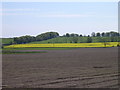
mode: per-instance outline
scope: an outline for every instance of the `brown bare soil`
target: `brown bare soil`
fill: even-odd
[[[47,53],[43,53],[15,54],[3,54],[3,81],[3,88],[117,88],[118,86],[118,48],[112,47],[114,48],[81,48],[70,50],[47,50]]]

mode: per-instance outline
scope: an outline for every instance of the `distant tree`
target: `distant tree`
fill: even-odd
[[[118,38],[120,35],[120,33],[117,33]]]
[[[70,37],[79,37],[79,35],[74,33],[70,34]]]
[[[100,37],[100,33],[99,32],[95,34],[97,35],[95,36]]]
[[[110,37],[110,33],[108,31],[105,35],[106,37]]]
[[[45,32],[47,33],[43,33],[41,34],[36,36],[36,40],[39,41],[45,40],[57,37],[60,35],[56,32]]]
[[[92,32],[91,35],[93,37],[95,37],[95,32]]]
[[[120,35],[120,33],[117,33],[118,38]]]
[[[75,34],[75,37],[79,37],[79,35],[77,34]]]
[[[14,43],[17,44],[28,43],[34,41],[35,41],[35,37],[27,35],[26,36],[16,37],[14,37]]]
[[[63,36],[62,34],[62,37],[66,37],[65,33]]]
[[[87,36],[90,37],[90,35]]]
[[[105,33],[104,32],[100,35],[103,37],[105,37]]]
[[[14,37],[14,43],[17,44],[21,44],[22,42],[22,41],[21,37]]]
[[[81,37],[82,37],[82,34],[78,35]]]
[[[67,32],[65,36],[67,37],[70,37],[70,34],[68,33]]]
[[[109,32],[111,37],[115,37],[120,35],[118,34],[120,33],[112,31],[110,32]]]
[[[74,37],[74,33],[73,33],[69,35],[72,37]]]
[[[47,33],[43,33],[41,34],[36,36],[36,37],[28,35],[19,37],[14,37],[14,43],[17,44],[21,44],[28,43],[34,41],[40,41],[49,39],[54,38],[59,36],[60,35],[56,32],[45,32]]]
[[[13,40],[16,45],[17,43],[17,39],[19,38],[15,37],[14,36]]]

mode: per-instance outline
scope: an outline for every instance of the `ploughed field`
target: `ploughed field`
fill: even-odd
[[[3,54],[3,62],[2,60],[3,74],[2,87],[5,88],[117,88],[118,86],[118,49],[117,47],[114,47],[110,48],[78,48],[67,50],[41,50],[39,51],[44,51],[48,53],[28,53],[10,54]],[[28,51],[30,50],[25,50]]]

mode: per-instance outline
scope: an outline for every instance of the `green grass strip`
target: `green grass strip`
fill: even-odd
[[[41,48],[37,47],[39,48],[36,47],[34,48],[3,48],[2,50],[6,51],[4,50],[8,51],[6,50],[67,50],[74,49],[76,48],[72,48],[68,47],[69,48],[63,47],[57,47],[59,48],[53,47],[49,47]]]
[[[2,54],[23,54],[36,53],[48,53],[45,51],[10,51],[6,50],[8,51],[2,51]]]

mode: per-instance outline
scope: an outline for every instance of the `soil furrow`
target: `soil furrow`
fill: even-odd
[[[67,79],[60,79],[55,81],[52,81],[48,83],[40,84],[40,85],[57,84],[57,83],[63,83],[64,82],[80,81],[80,80],[90,80],[90,79],[103,78],[103,76],[97,76],[97,75],[94,76],[93,77],[91,76],[91,77],[76,77],[76,78],[70,78],[69,79],[67,78]],[[109,75],[107,76],[107,79],[108,77],[116,77],[116,76],[119,76],[116,74]],[[100,82],[104,82],[105,80]],[[105,76],[106,77],[106,76]],[[107,80],[106,81],[107,81]],[[108,80],[109,81],[109,80]],[[99,82],[98,83],[99,83]],[[92,83],[91,84],[92,84]]]

